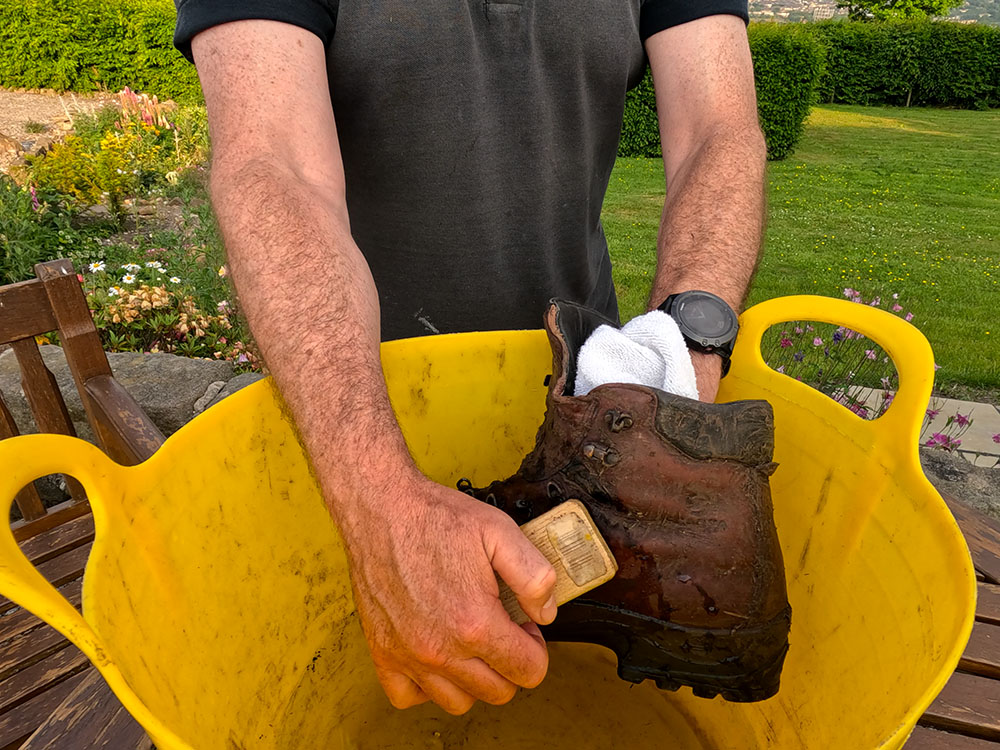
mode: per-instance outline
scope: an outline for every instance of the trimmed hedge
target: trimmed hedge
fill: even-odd
[[[1000,28],[983,25],[966,25],[940,21],[897,21],[878,23],[824,22],[812,25],[812,30],[828,49],[828,65],[820,82],[818,95],[820,101],[863,105],[938,106],[982,109],[1000,105]]]
[[[108,90],[117,91],[126,86],[181,101],[196,101],[202,97],[195,69],[172,46],[172,36],[176,15],[172,0],[0,0],[0,86],[82,91]]]
[[[800,25],[752,24],[749,28],[749,38],[756,80],[759,116],[770,159],[783,159],[790,153],[803,132],[805,119],[815,99],[816,87],[824,69],[825,51],[821,43]],[[648,70],[642,82],[626,96],[625,117],[619,149],[620,156],[658,156],[662,155],[651,75]]]

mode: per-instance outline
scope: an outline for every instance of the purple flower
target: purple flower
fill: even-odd
[[[793,358],[796,362],[800,362],[804,360],[804,355],[802,351],[797,351],[799,352],[794,353]]]
[[[240,353],[237,359],[238,364],[239,363],[245,363],[249,361],[249,359],[246,354]]]
[[[930,409],[930,408],[926,410],[926,415],[929,420],[933,420],[939,415],[940,411],[935,409]]]
[[[903,310],[902,306],[897,303],[895,303],[891,308],[893,312],[898,312]]]
[[[791,347],[793,342],[787,337],[783,337],[780,341],[779,344],[781,348],[786,348]]]
[[[912,312],[908,312],[904,317],[907,322],[908,322],[912,321],[914,316]]]
[[[866,350],[865,351],[866,357],[871,360],[876,360],[877,356],[874,350],[868,349]]]
[[[777,372],[780,373],[784,374],[785,370],[785,369],[784,365],[782,365],[777,368],[776,369]]]
[[[887,391],[883,392],[883,407],[887,409],[890,406],[894,399],[894,393]]]
[[[805,331],[804,330],[801,326],[795,326],[794,331],[795,334],[801,334]]]
[[[832,339],[834,344],[836,344],[843,340],[844,337],[843,328],[839,328],[834,331]]]
[[[935,363],[934,366],[934,368],[935,372],[941,369],[941,366]]]
[[[821,337],[815,337],[813,340],[813,345],[817,347],[823,345],[823,341]]]
[[[851,403],[848,408],[858,416],[862,418],[866,418],[868,412],[867,407],[861,404]]]
[[[993,442],[1000,444],[1000,433],[999,433],[992,435],[992,438]]]
[[[41,207],[37,197],[37,193],[35,187],[31,186],[29,190],[31,197],[32,203],[32,207],[33,211],[38,212]]]
[[[824,348],[824,355],[827,357],[831,356],[830,355],[830,350],[828,346]]]
[[[881,383],[884,389],[889,389],[890,387],[890,378],[887,376],[881,378]]]
[[[874,306],[876,307],[880,306],[881,302],[881,298],[879,297],[874,297],[869,304],[870,306]]]
[[[856,291],[851,288],[843,288],[843,296],[850,299],[856,295]]]
[[[971,422],[968,415],[963,415],[957,412],[954,416],[954,421],[961,427],[967,427]]]

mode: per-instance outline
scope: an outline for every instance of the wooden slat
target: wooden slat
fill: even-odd
[[[88,543],[72,550],[58,557],[37,566],[38,570],[52,585],[56,587],[80,577],[83,573],[92,543]],[[0,599],[0,613],[13,606],[13,602],[4,597]]]
[[[0,648],[4,647],[5,643],[16,637],[33,630],[47,625],[28,610],[20,609],[0,618]],[[82,603],[82,577],[59,588],[60,594],[64,596],[70,604],[79,610]]]
[[[36,520],[28,522],[21,521],[11,524],[11,530],[17,542],[22,542],[48,530],[55,528],[62,524],[90,513],[90,505],[72,500],[49,508],[45,516]]]
[[[4,680],[55,652],[67,647],[70,643],[63,635],[49,626],[35,629],[4,645],[3,649],[0,653],[0,681]]]
[[[920,725],[1000,742],[1000,681],[962,673],[956,673],[932,705],[919,721]]]
[[[113,443],[103,447],[116,460],[127,465],[140,463],[152,456],[165,440],[164,436],[122,385],[109,375],[98,375],[87,381],[85,390],[90,399],[94,414],[100,419]]]
[[[32,482],[18,492],[14,499],[21,513],[23,520],[32,521],[44,516],[46,511],[39,495]],[[19,435],[19,430],[0,393],[0,440],[14,437]]]
[[[924,727],[918,726],[905,745],[905,750],[1000,750],[1000,744],[994,742]]]
[[[1000,625],[1000,586],[980,582],[978,585],[978,595],[976,617],[977,621],[988,623],[995,625]]]
[[[44,721],[80,684],[90,672],[97,672],[91,667],[70,677],[31,699],[0,715],[0,750],[18,750],[31,734],[35,732]],[[63,750],[84,750],[81,746],[66,745]]]
[[[78,518],[71,520],[55,528],[41,533],[21,544],[21,550],[31,563],[37,565],[93,540],[95,531],[93,518],[92,514],[88,513]]]
[[[1000,584],[1000,524],[979,511],[945,494],[944,498],[958,523],[969,547],[976,570],[982,575],[985,581],[994,584]]]
[[[57,328],[56,320],[52,313],[43,285],[36,279],[0,287],[0,343],[8,343],[15,340],[50,332]]]
[[[71,646],[55,653],[0,683],[0,714],[5,712],[38,695],[71,676],[89,667],[89,660],[75,647]]]
[[[141,727],[123,707],[96,670],[91,670],[85,678],[29,739],[20,750],[65,750],[69,748],[86,748],[96,750],[147,750],[152,744]]]
[[[46,367],[34,338],[29,338],[10,342],[21,370],[21,384],[35,420],[39,432],[76,436],[76,432],[55,378],[51,371]],[[79,481],[67,476],[66,481],[71,496],[78,502],[84,502],[87,498]]]
[[[959,662],[959,670],[1000,680],[1000,627],[985,623],[977,622],[974,627],[965,652]]]
[[[92,378],[104,375],[111,377],[112,372],[72,263],[64,258],[35,265],[35,271],[44,288],[56,322],[67,363],[81,397],[89,422],[100,444],[113,459],[121,461],[114,432],[109,428],[95,409],[92,399],[86,392],[86,383]]]

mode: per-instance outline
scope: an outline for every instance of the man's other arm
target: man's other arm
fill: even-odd
[[[739,311],[759,258],[765,211],[764,184],[766,149],[758,121],[752,65],[744,22],[736,16],[714,15],[670,28],[648,37],[646,45],[655,87],[666,181],[666,196],[658,239],[658,263],[648,306],[653,309],[671,294],[696,288],[715,293]],[[721,374],[721,361],[718,356],[691,352],[702,400],[713,401]]]
[[[504,513],[429,481],[414,466],[389,403],[379,357],[380,322],[377,292],[370,271],[351,235],[345,195],[345,179],[328,86],[324,45],[318,37],[293,25],[249,19],[217,26],[195,36],[192,47],[207,103],[213,146],[211,193],[227,249],[232,278],[255,339],[300,432],[328,506],[347,545],[356,602],[380,680],[395,706],[406,707],[431,699],[454,714],[468,710],[477,699],[504,704],[519,686],[535,686],[546,673],[547,654],[537,626],[514,626],[499,602],[494,569],[515,589],[526,612],[541,623],[552,621],[556,607],[548,602],[556,576],[551,567]]]

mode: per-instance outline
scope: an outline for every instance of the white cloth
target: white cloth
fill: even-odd
[[[593,331],[578,353],[574,396],[581,396],[600,385],[612,383],[627,383],[655,387],[673,394],[698,400],[696,376],[687,345],[674,319],[660,310],[654,310],[633,319],[620,329],[602,325]]]

